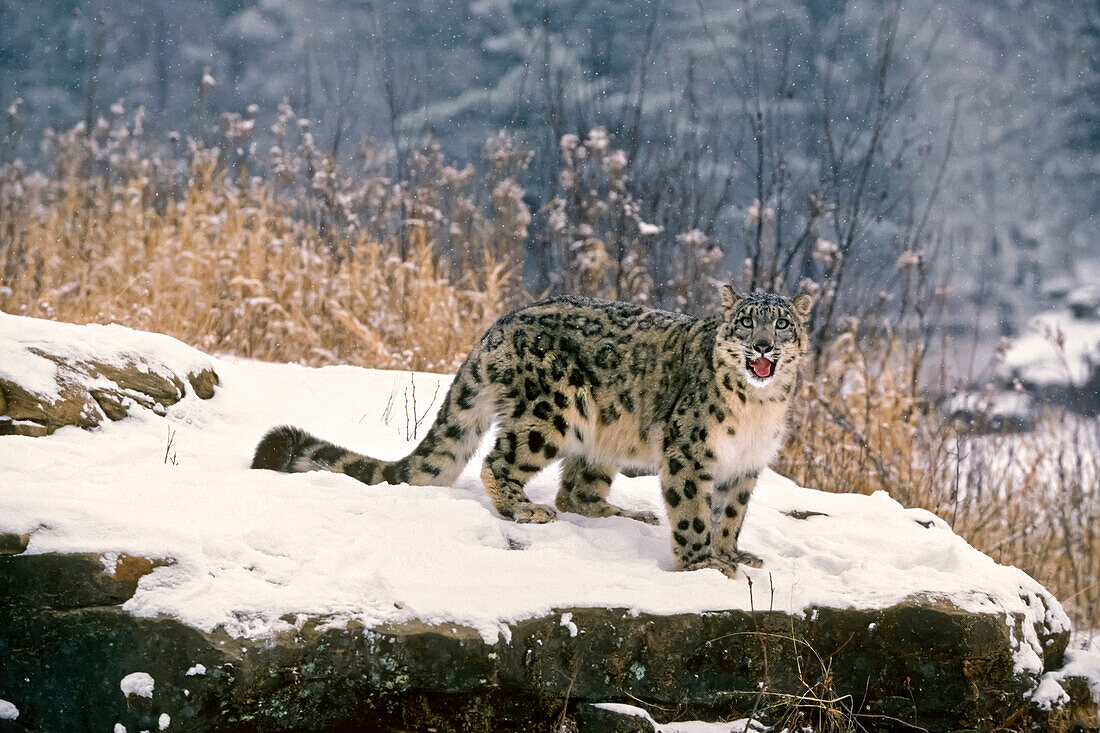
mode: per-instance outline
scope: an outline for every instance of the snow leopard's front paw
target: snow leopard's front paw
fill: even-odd
[[[680,568],[685,571],[690,571],[706,569],[713,569],[717,570],[725,575],[729,578],[734,578],[737,572],[737,564],[724,558],[716,557],[705,557],[691,562]]]
[[[641,522],[652,525],[660,525],[660,517],[655,513],[647,511],[638,511],[622,510],[622,516]]]
[[[722,554],[724,560],[736,566],[743,565],[754,568],[761,568],[763,565],[763,560],[754,554],[744,551],[735,550],[732,554]]]
[[[519,503],[512,507],[509,513],[504,516],[518,523],[529,523],[538,524],[547,523],[555,520],[557,513],[553,507],[545,505],[533,503]]]

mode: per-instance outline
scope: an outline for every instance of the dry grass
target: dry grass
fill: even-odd
[[[196,168],[183,198],[167,202],[162,211],[152,204],[157,192],[141,180],[112,186],[102,179],[52,181],[21,207],[6,210],[7,230],[0,244],[0,265],[4,274],[0,298],[0,311],[77,322],[115,322],[136,328],[168,334],[209,352],[316,365],[343,363],[380,367],[442,371],[454,370],[475,341],[505,308],[504,284],[510,272],[502,265],[486,261],[482,283],[459,285],[446,278],[429,242],[414,228],[406,257],[399,257],[395,243],[383,244],[360,234],[356,239],[323,237],[316,228],[294,217],[261,181],[232,187],[208,165]]]
[[[173,336],[208,352],[317,365],[341,363],[434,371],[453,371],[489,323],[527,295],[517,290],[517,254],[529,221],[513,176],[527,159],[498,139],[491,151],[496,181],[489,216],[479,212],[468,190],[471,174],[425,157],[416,186],[374,180],[354,191],[330,161],[315,158],[307,137],[297,148],[298,160],[281,150],[263,179],[244,175],[248,157],[193,145],[186,154],[164,161],[144,148],[138,125],[57,136],[51,173],[30,175],[19,163],[0,167],[0,311],[74,322],[113,322]],[[925,507],[943,517],[975,546],[1032,574],[1060,598],[1082,628],[1100,629],[1100,542],[1093,530],[1100,511],[1097,489],[1098,427],[1063,415],[1049,416],[1034,434],[993,439],[964,437],[924,402],[913,377],[926,350],[895,335],[859,336],[853,330],[828,345],[818,373],[807,379],[792,420],[794,436],[776,467],[803,485],[828,491],[869,493],[883,488],[905,505]],[[612,289],[603,295],[632,291],[629,277],[588,279]],[[442,261],[435,246],[445,235],[456,255]],[[696,273],[683,287],[697,290],[708,275]],[[570,267],[563,244],[556,264]],[[382,226],[403,214],[396,229]],[[704,246],[691,239],[692,253]],[[431,175],[443,181],[433,190]]]
[[[1061,601],[1080,629],[1100,629],[1100,541],[1094,529],[1100,516],[1100,424],[1062,412],[1047,412],[1033,433],[996,436],[971,436],[939,414],[912,385],[910,353],[897,338],[859,337],[851,330],[831,343],[818,373],[807,379],[791,419],[793,435],[775,468],[803,486],[827,491],[870,493],[883,489],[904,505],[926,508],[946,520],[958,534],[1002,564],[1016,565],[1040,581]]]

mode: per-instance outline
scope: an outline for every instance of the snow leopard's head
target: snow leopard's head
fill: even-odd
[[[799,359],[809,347],[809,316],[813,303],[811,295],[803,293],[790,298],[768,293],[739,294],[731,286],[721,286],[722,310],[715,349],[715,359],[736,373],[741,373],[748,384],[757,388],[764,388],[776,383],[789,384],[796,374]]]

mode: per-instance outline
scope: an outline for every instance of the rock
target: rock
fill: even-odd
[[[133,596],[139,580],[157,567],[172,564],[172,559],[134,557],[123,555],[108,558],[95,554],[66,554],[46,553],[0,557],[0,598],[7,598],[6,605],[12,608],[31,609],[71,610],[91,607],[120,605]]]
[[[28,533],[0,533],[0,556],[17,555],[23,553],[28,547],[30,536]]]
[[[1100,729],[1100,712],[1097,705],[1093,700],[1088,678],[1075,676],[1068,676],[1063,679],[1061,685],[1070,698],[1070,703],[1060,709],[1053,711],[1048,719],[1044,723],[1047,729],[1076,730],[1094,731]]]
[[[139,579],[165,560],[52,554],[0,557],[0,695],[19,706],[21,724],[37,730],[109,730],[117,721],[131,730],[151,729],[165,712],[181,730],[343,730],[369,723],[375,730],[454,731],[636,731],[644,720],[618,720],[591,710],[592,702],[622,702],[644,707],[656,720],[728,720],[787,709],[792,695],[806,700],[807,722],[826,708],[811,699],[829,701],[837,716],[852,715],[875,730],[1029,729],[1038,720],[1056,732],[1096,715],[1087,688],[1066,682],[1077,703],[1051,715],[1032,709],[1027,696],[1036,681],[1014,670],[1012,628],[999,615],[973,613],[927,598],[879,610],[817,608],[806,616],[769,612],[729,612],[664,616],[633,614],[623,609],[573,608],[511,624],[510,637],[489,645],[473,629],[412,623],[380,628],[325,629],[321,618],[264,640],[233,639],[218,631],[205,633],[168,618],[135,618],[117,606],[132,596]],[[153,698],[126,702],[118,681],[137,670],[155,678]],[[1045,667],[1061,665],[1067,633],[1047,635]],[[560,623],[562,611],[572,613],[576,636]],[[205,666],[206,674],[187,674],[197,663]]]
[[[655,728],[651,718],[625,711],[611,710],[591,704],[577,706],[576,719],[581,729],[588,733],[654,733]]]
[[[145,334],[116,326],[80,326],[0,314],[0,353],[6,360],[0,363],[0,433],[42,437],[65,425],[93,429],[105,418],[118,421],[124,418],[135,404],[161,414],[187,394],[187,384],[201,399],[211,399],[219,379],[209,358],[173,339],[155,334]]]
[[[28,420],[16,420],[4,415],[0,415],[0,436],[9,435],[20,435],[30,437],[42,437],[50,433],[45,424],[40,423]]]
[[[213,369],[204,369],[196,373],[188,374],[188,379],[197,396],[202,399],[209,399],[213,397],[215,392],[215,388],[220,382],[219,377]]]
[[[1100,710],[1094,701],[1100,694],[1100,653],[1077,649],[1067,651],[1065,663],[1058,668],[1044,675],[1035,696],[1040,709],[1036,715],[1036,721],[1043,730],[1097,730],[1100,726]]]
[[[26,388],[13,379],[0,377],[0,387],[7,396],[6,414],[14,420],[26,421],[43,426],[47,434],[61,427],[70,425],[88,429],[97,426],[105,416],[113,421],[123,419],[134,404],[150,409],[163,408],[180,400],[185,394],[184,382],[177,376],[167,377],[150,372],[143,372],[137,361],[123,365],[104,363],[92,359],[70,360],[64,355],[35,352],[41,357],[56,363],[55,377],[57,389],[54,395],[43,395]],[[38,434],[38,431],[24,431],[16,429],[15,434]]]

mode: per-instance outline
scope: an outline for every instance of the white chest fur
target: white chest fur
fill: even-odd
[[[766,469],[781,448],[786,429],[785,420],[788,402],[748,403],[730,415],[722,425],[717,426],[708,436],[708,445],[716,457],[715,480],[721,482],[749,473],[755,473]]]

